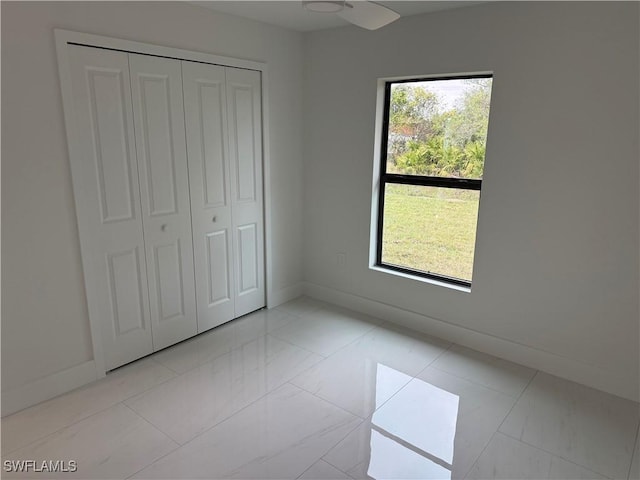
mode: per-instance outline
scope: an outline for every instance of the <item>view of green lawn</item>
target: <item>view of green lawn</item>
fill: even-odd
[[[442,188],[389,184],[386,188],[384,214],[382,262],[428,272],[442,273],[471,282],[478,210],[479,191],[474,191]]]

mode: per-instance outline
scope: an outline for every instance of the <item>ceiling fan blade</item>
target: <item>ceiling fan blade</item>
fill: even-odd
[[[384,6],[373,2],[360,0],[354,0],[346,4],[344,9],[336,14],[340,17],[360,27],[371,30],[375,30],[384,26],[400,18],[399,14]]]

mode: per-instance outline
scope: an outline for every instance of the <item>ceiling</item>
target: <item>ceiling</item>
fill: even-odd
[[[351,25],[347,21],[334,14],[318,13],[310,12],[303,8],[301,0],[272,1],[268,0],[256,1],[232,0],[224,1],[191,1],[190,3],[213,10],[251,19],[289,29],[304,32]],[[486,3],[485,1],[459,1],[455,0],[441,1],[404,1],[389,0],[376,2],[386,6],[399,13],[402,17]]]

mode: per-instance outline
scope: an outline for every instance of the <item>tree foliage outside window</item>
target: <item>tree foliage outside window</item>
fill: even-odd
[[[392,86],[389,119],[389,141],[387,151],[388,173],[467,178],[482,178],[484,164],[491,89],[491,78],[472,78],[468,79],[413,83],[397,83]],[[459,90],[463,93],[455,103],[447,105],[438,93],[438,83],[453,81],[459,83]]]

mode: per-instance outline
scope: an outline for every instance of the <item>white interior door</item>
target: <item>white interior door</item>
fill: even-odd
[[[141,55],[130,54],[129,57],[141,199],[146,252],[147,272],[154,350],[158,350],[195,335],[197,330],[194,284],[194,269],[188,175],[183,106],[181,65],[179,60]]]
[[[261,81],[260,72],[233,68],[227,68],[226,73],[230,171],[230,176],[235,272],[235,317],[240,316],[265,306],[264,248],[263,183],[262,162]]]
[[[230,179],[228,153],[225,75],[225,67],[189,62],[182,62],[186,133],[191,195],[191,202],[194,254],[197,260],[195,266],[198,331],[202,332],[234,318],[234,297],[233,244],[232,236]]]
[[[111,369],[153,352],[149,308],[145,256],[132,111],[128,57],[126,53],[69,45],[73,105],[77,150],[71,160],[89,311],[92,318],[97,319],[104,351],[106,369]]]

